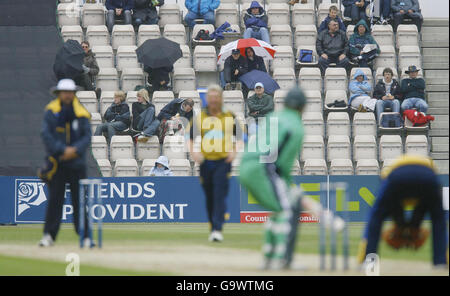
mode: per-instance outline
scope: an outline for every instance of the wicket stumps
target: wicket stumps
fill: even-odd
[[[93,233],[94,223],[94,207],[96,206],[101,209],[102,202],[100,192],[101,179],[81,179],[79,182],[79,238],[80,248],[84,248],[85,232],[85,221],[87,221],[87,236],[90,240],[90,248],[94,247]],[[99,210],[100,213],[97,218],[97,231],[98,247],[101,248],[102,246],[102,221],[101,210]],[[86,195],[86,186],[88,190]],[[96,204],[93,204],[95,200]]]
[[[320,263],[320,270],[326,270],[327,244],[327,228],[325,224],[326,215],[326,211],[331,211],[333,214],[333,220],[336,216],[336,211],[333,213],[330,208],[330,198],[331,194],[335,194],[336,205],[339,203],[341,211],[340,217],[344,220],[345,224],[342,230],[342,244],[343,266],[344,271],[349,269],[349,239],[348,226],[349,222],[348,203],[346,191],[347,191],[347,183],[322,183],[320,188],[327,188],[327,191],[321,191],[322,193],[326,193],[326,199],[320,199],[323,209],[320,219],[319,226],[319,241]],[[329,229],[330,241],[330,253],[331,257],[330,266],[331,270],[337,270],[337,250],[338,246],[337,242],[338,234],[333,224],[334,221],[330,221]],[[323,204],[322,200],[326,200],[327,201],[325,205]]]

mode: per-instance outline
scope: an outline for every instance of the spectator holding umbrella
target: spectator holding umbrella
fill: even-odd
[[[231,55],[225,60],[223,73],[222,71],[221,75],[221,79],[222,85],[226,90],[233,90],[233,84],[235,85],[234,89],[240,90],[242,88],[238,78],[244,74],[248,72],[248,66],[247,59],[241,55],[239,49],[233,49]]]
[[[220,4],[220,0],[186,0],[185,5],[188,11],[185,17],[185,21],[188,26],[192,28],[195,26],[195,19],[204,19],[204,24],[215,24],[215,19],[214,10],[218,8]]]
[[[151,90],[152,92],[157,91],[163,91],[168,90],[168,86],[170,82],[170,78],[169,74],[174,71],[173,70],[173,66],[154,68],[150,68],[152,67],[145,66],[144,71],[148,73],[148,81],[150,85],[151,83]]]
[[[263,72],[267,72],[263,58],[255,54],[255,50],[251,47],[249,47],[245,49],[247,59],[248,67],[248,72],[252,71],[253,70],[258,70]]]

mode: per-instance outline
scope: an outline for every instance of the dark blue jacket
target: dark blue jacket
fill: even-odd
[[[249,72],[253,70],[257,70],[265,72],[267,72],[267,70],[265,66],[264,59],[261,57],[256,55],[252,47],[249,48],[253,51],[253,60],[252,60],[247,57],[248,71]],[[247,52],[247,49],[246,50]]]
[[[327,16],[322,22],[320,25],[319,30],[318,28],[318,33],[322,32],[320,31],[328,30],[328,25],[331,20],[330,16]],[[335,20],[337,20],[339,25],[339,30],[346,31],[346,28],[342,20],[338,15]]]
[[[45,113],[41,131],[41,137],[44,143],[48,155],[53,156],[57,159],[64,153],[66,146],[76,147],[78,157],[74,159],[60,163],[60,165],[76,169],[85,168],[85,154],[91,143],[91,137],[90,114],[82,105],[76,97],[70,107],[63,106],[59,98],[49,102],[45,109]]]
[[[165,119],[167,120],[178,114],[182,117],[184,117],[190,121],[193,115],[193,109],[189,112],[184,112],[181,108],[182,102],[183,104],[184,99],[178,98],[177,98],[168,103],[167,105],[163,107],[157,117],[157,119],[161,121],[161,120]]]
[[[119,104],[112,103],[112,104],[106,111],[104,115],[105,120],[108,122],[116,121],[120,121],[124,123],[128,126],[130,125],[130,113],[128,104],[124,102],[123,102]]]
[[[244,21],[246,28],[257,27],[267,27],[268,17],[265,11],[261,5],[256,1],[252,1],[250,8],[247,9],[247,11],[244,16]],[[250,12],[254,8],[259,8],[259,13],[258,15],[254,15]]]
[[[132,10],[134,7],[134,0],[106,0],[106,3],[105,3],[107,10],[113,10],[117,8],[121,8],[125,10]]]

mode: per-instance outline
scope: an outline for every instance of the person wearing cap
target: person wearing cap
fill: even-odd
[[[238,90],[242,89],[241,83],[240,83],[238,78],[248,72],[248,63],[246,58],[242,56],[239,49],[233,49],[231,55],[225,59],[223,72],[220,73],[222,87],[226,90],[231,90],[234,88]],[[235,87],[232,86],[235,85]]]
[[[79,234],[79,180],[87,177],[86,168],[86,161],[85,157],[91,143],[91,137],[90,114],[75,95],[78,89],[73,80],[69,79],[61,79],[52,91],[56,98],[49,103],[45,108],[45,113],[41,131],[41,137],[45,146],[48,156],[47,160],[52,166],[40,171],[39,176],[47,183],[49,190],[49,198],[46,211],[43,235],[39,245],[43,247],[47,247],[53,245],[58,233],[61,221],[63,205],[65,200],[66,183],[70,183],[71,199],[73,210],[73,220],[75,227],[75,231]]]
[[[274,104],[272,96],[269,95],[264,92],[264,85],[260,82],[256,83],[254,88],[255,94],[247,99],[248,115],[256,119],[260,117],[263,117],[270,112],[274,111]]]
[[[165,156],[159,156],[159,158],[155,161],[155,165],[152,168],[149,173],[149,176],[173,176],[173,172],[170,170],[169,166],[169,162],[167,157]]]
[[[291,269],[297,233],[299,215],[301,208],[319,217],[322,210],[320,204],[308,197],[302,196],[301,191],[292,183],[291,172],[294,163],[300,155],[304,136],[304,130],[302,120],[302,116],[307,100],[301,88],[295,87],[289,91],[284,100],[284,109],[271,113],[267,117],[266,132],[258,133],[250,137],[240,164],[240,181],[243,186],[259,204],[272,213],[266,223],[263,248],[264,258],[263,269]],[[338,221],[329,216],[329,221]],[[344,222],[340,219],[341,230]],[[264,147],[264,151],[260,148]]]
[[[119,131],[123,131],[129,128],[130,124],[130,113],[128,104],[126,102],[126,94],[122,91],[116,91],[114,94],[114,100],[110,107],[105,111],[104,118],[105,122],[98,125],[96,128],[94,135],[96,136],[100,136],[106,133],[106,138],[108,143],[110,143],[112,137]]]
[[[400,90],[403,95],[403,101],[401,105],[401,110],[403,111],[415,108],[416,109],[421,112],[426,113],[428,109],[428,105],[425,100],[425,89],[426,85],[424,79],[417,76],[420,70],[416,66],[412,65],[404,72],[410,76],[402,80]]]
[[[208,217],[210,224],[210,232],[208,240],[212,242],[220,242],[224,240],[222,232],[227,215],[226,210],[226,199],[228,194],[231,175],[230,175],[232,163],[236,156],[239,148],[242,144],[243,132],[242,126],[238,123],[234,114],[230,111],[223,108],[223,89],[218,85],[212,85],[208,87],[206,95],[207,104],[197,116],[193,117],[187,129],[190,133],[185,133],[191,157],[200,167],[200,182],[206,197],[206,206]],[[200,141],[200,146],[193,144],[198,138]]]

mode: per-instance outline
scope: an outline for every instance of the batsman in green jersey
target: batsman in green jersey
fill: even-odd
[[[240,180],[242,184],[255,199],[272,214],[266,223],[264,251],[265,262],[263,268],[270,269],[284,269],[290,267],[294,251],[298,222],[301,205],[301,195],[299,190],[291,189],[291,169],[295,160],[299,157],[304,137],[304,130],[301,118],[302,112],[306,103],[306,97],[299,88],[294,88],[288,92],[284,102],[284,109],[267,115],[265,124],[259,124],[257,133],[250,137],[240,165]]]

